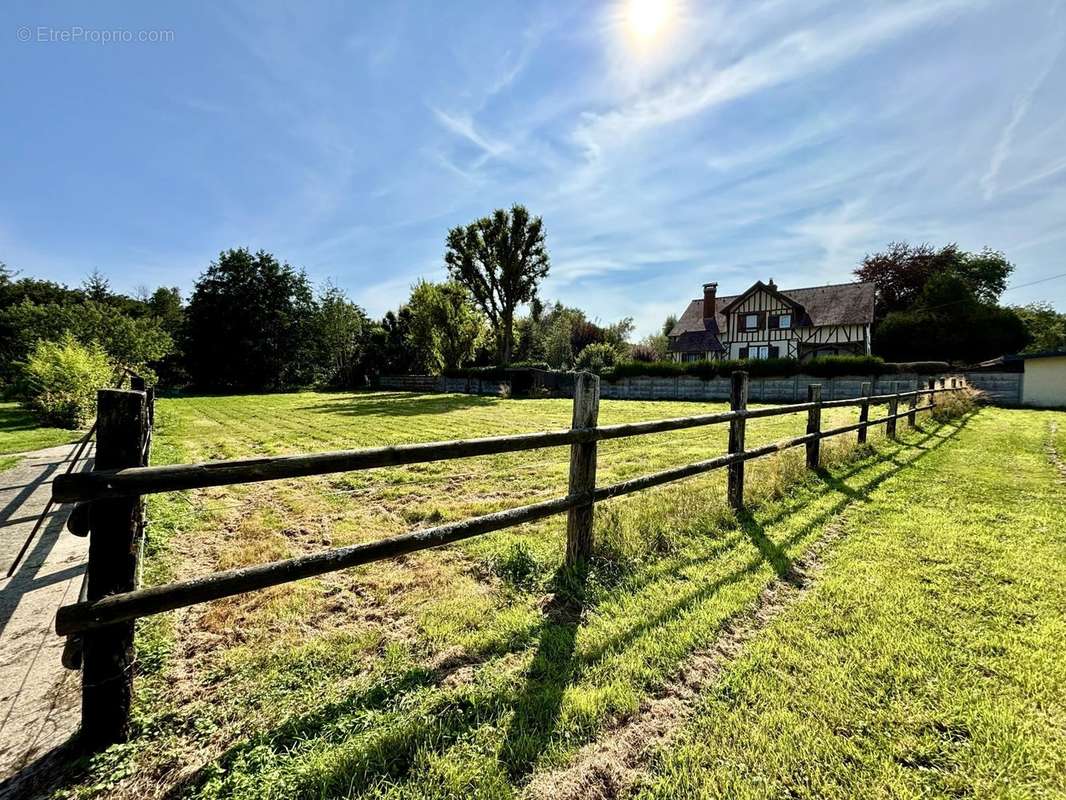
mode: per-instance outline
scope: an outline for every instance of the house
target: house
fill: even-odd
[[[780,357],[803,359],[818,355],[848,354],[867,355],[871,352],[871,328],[874,316],[874,285],[870,283],[851,283],[782,290],[771,280],[765,283],[758,281],[740,295],[717,297],[717,283],[704,284],[703,299],[693,299],[669,334],[668,349],[674,361],[694,361],[708,359],[754,359]]]

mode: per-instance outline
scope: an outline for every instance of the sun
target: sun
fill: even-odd
[[[627,25],[631,35],[639,42],[649,42],[657,37],[667,25],[672,14],[672,5],[669,0],[627,0],[625,16]]]

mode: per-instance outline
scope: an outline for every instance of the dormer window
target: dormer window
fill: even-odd
[[[769,327],[772,329],[792,329],[792,315],[789,313],[771,315],[769,322]]]
[[[745,314],[742,318],[743,329],[746,331],[751,331],[759,329],[759,314]]]

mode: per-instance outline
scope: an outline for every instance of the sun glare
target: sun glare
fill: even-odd
[[[631,34],[638,42],[648,42],[656,38],[667,24],[671,15],[671,4],[669,0],[627,0],[626,15],[627,24]]]

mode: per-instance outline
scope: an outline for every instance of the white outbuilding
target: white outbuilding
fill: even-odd
[[[1066,408],[1066,349],[1019,355],[1024,362],[1024,370],[1022,382],[1022,405],[1044,408]]]

